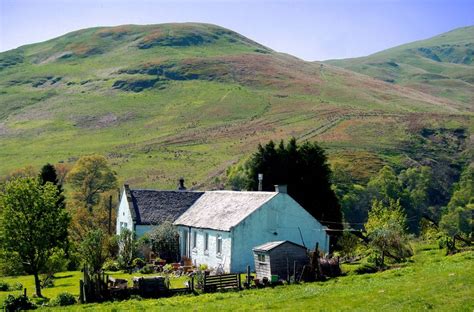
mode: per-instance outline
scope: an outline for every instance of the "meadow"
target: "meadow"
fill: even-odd
[[[437,246],[418,242],[415,246],[415,254],[408,262],[394,265],[388,270],[376,273],[358,275],[354,271],[360,264],[343,265],[346,276],[331,279],[325,282],[303,283],[296,285],[277,286],[273,288],[256,289],[207,294],[177,296],[169,298],[133,300],[52,308],[56,310],[74,311],[78,310],[101,311],[151,311],[156,310],[191,311],[221,311],[278,310],[355,311],[418,311],[425,310],[448,311],[472,311],[474,307],[474,253],[472,249],[450,256],[445,256],[445,250],[440,250]],[[54,288],[44,289],[45,296],[54,296],[61,291],[67,291],[77,295],[79,272],[65,272],[59,274]],[[32,276],[5,278],[10,282],[19,281],[32,288]],[[2,299],[8,293],[1,292]]]

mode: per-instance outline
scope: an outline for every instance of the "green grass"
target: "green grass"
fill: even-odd
[[[422,310],[451,311],[471,311],[474,307],[474,251],[467,251],[451,256],[445,256],[443,251],[428,245],[416,244],[415,249],[415,256],[408,262],[388,270],[373,274],[356,275],[351,272],[348,276],[332,279],[326,282],[307,283],[270,288],[210,294],[192,295],[150,300],[131,300],[111,303],[78,305],[60,309],[71,311],[79,310],[102,311],[139,311],[162,310],[184,311],[189,310],[198,311],[271,310],[360,311],[418,311]],[[76,295],[78,272],[70,277],[58,280],[56,287],[45,290],[45,294],[51,295],[66,290]],[[8,279],[23,282],[27,285],[29,277],[19,277]],[[59,287],[60,280],[64,281],[64,287]],[[72,274],[64,273],[59,276]]]
[[[67,272],[56,273],[54,281],[54,286],[42,289],[42,293],[44,297],[51,299],[55,298],[59,293],[68,292],[78,297],[79,295],[79,281],[82,277],[82,272],[78,271],[69,271]],[[18,282],[22,284],[27,290],[27,295],[32,296],[35,290],[34,285],[34,278],[31,274],[27,276],[0,277],[1,280],[13,285]],[[108,272],[107,274],[111,277],[124,279],[128,280],[129,287],[133,287],[133,277],[138,276],[155,276],[160,275],[155,273],[151,274],[132,273],[132,274],[117,272]],[[184,276],[180,277],[170,276],[170,288],[183,288],[185,282],[189,280],[189,278]],[[22,293],[24,291],[10,291],[4,292],[0,291],[0,303],[4,300],[8,294],[12,294],[17,295]]]

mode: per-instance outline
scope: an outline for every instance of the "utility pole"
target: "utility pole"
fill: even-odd
[[[111,223],[112,219],[111,221],[112,215],[112,195],[110,195],[109,198],[109,207],[108,224],[108,232],[110,236],[112,234],[111,231],[112,230],[111,227],[112,224]]]

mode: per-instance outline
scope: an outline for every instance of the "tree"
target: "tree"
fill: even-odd
[[[61,207],[65,207],[65,198],[63,194],[63,190],[62,186],[59,182],[57,177],[56,170],[54,166],[48,163],[42,167],[41,171],[39,175],[40,183],[43,185],[49,182],[55,185],[58,191],[58,200],[57,205]]]
[[[168,221],[166,221],[156,227],[150,232],[149,237],[152,243],[152,248],[155,253],[159,255],[159,257],[168,261],[175,262],[179,257],[179,237],[178,233],[172,223]]]
[[[386,206],[383,201],[374,200],[371,210],[369,211],[368,220],[365,227],[369,241],[369,245],[376,254],[376,264],[380,267],[385,266],[385,257],[388,256],[395,259],[401,260],[413,254],[407,242],[406,229],[406,217],[401,206],[399,201],[390,200]]]
[[[67,181],[70,183],[74,190],[74,198],[91,211],[93,206],[97,204],[102,193],[117,187],[117,181],[114,173],[108,165],[105,157],[98,155],[92,155],[88,156],[84,156],[79,159],[68,174]]]
[[[447,236],[447,240],[446,244],[448,253],[453,253],[456,249],[456,238],[465,239],[468,243],[472,237],[472,230],[474,226],[473,216],[474,214],[474,166],[469,166],[463,172],[459,181],[454,187],[454,192],[442,217],[439,225],[444,234]]]
[[[331,187],[330,177],[331,173],[324,150],[317,143],[306,142],[301,145],[297,145],[296,139],[292,138],[285,147],[283,140],[276,148],[272,140],[264,146],[259,145],[256,153],[254,153],[246,164],[247,184],[247,189],[252,190],[258,190],[258,184],[257,175],[263,173],[263,191],[273,191],[276,184],[286,184],[288,187],[288,193],[303,207],[313,216],[331,229],[342,229],[342,216],[340,206],[336,195]]]
[[[397,176],[394,170],[389,166],[384,166],[378,173],[378,174],[370,179],[367,185],[367,188],[372,198],[381,201],[385,204],[389,204],[390,200],[397,200],[402,197],[402,188],[400,184]]]
[[[119,256],[119,263],[122,268],[127,269],[131,269],[133,260],[136,254],[136,243],[134,237],[134,233],[128,229],[123,228],[118,238]]]
[[[100,229],[99,229],[88,232],[80,246],[80,251],[84,262],[88,267],[91,273],[95,274],[99,273],[102,269],[103,264],[104,264],[108,257],[108,240],[106,234]]]
[[[16,252],[21,259],[26,272],[34,275],[36,295],[41,298],[41,286],[39,274],[44,268],[50,256],[56,248],[63,248],[67,240],[67,229],[70,221],[70,217],[63,207],[58,206],[58,192],[56,187],[50,183],[41,184],[37,178],[16,178],[6,183],[5,189],[0,195],[0,206],[2,210],[2,217],[0,221],[0,242],[5,251]]]

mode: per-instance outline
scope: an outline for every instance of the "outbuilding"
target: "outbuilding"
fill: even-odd
[[[309,263],[308,252],[307,248],[305,247],[290,241],[272,241],[253,248],[255,268],[255,271],[258,279],[268,278],[269,281],[274,281],[279,279],[288,280],[293,275],[296,277],[302,270],[303,266]]]

